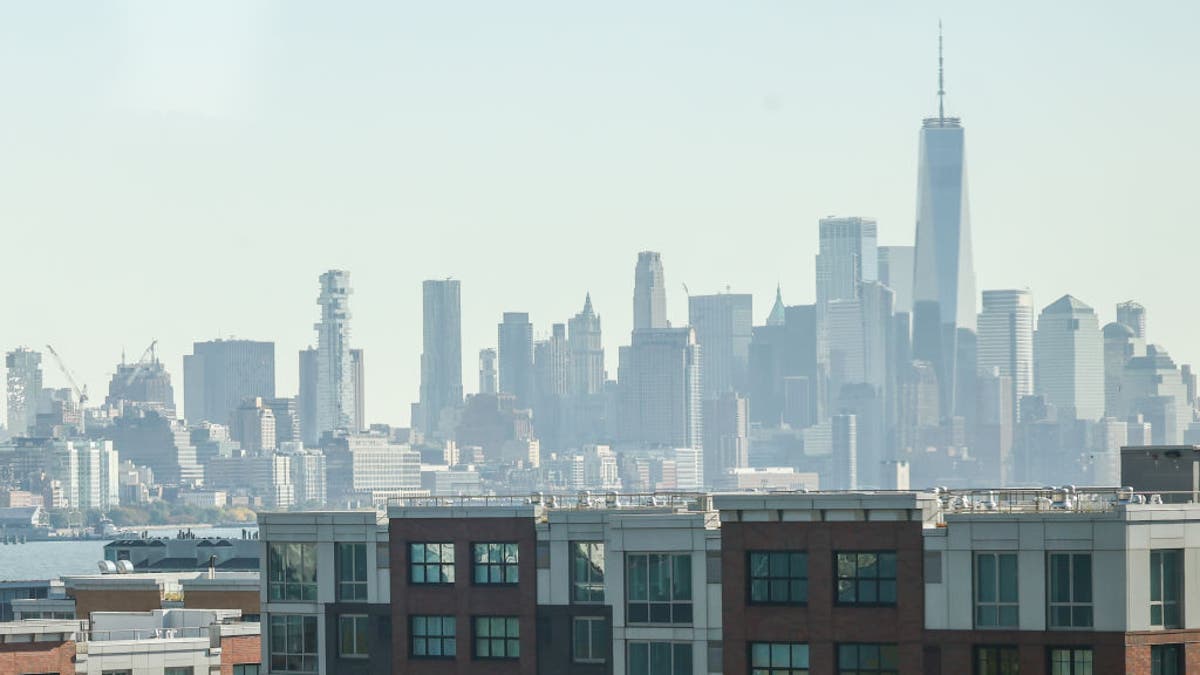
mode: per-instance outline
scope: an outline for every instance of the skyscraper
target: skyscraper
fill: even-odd
[[[498,393],[498,386],[496,366],[497,354],[495,349],[487,348],[479,350],[479,381],[478,390],[480,394],[494,394]]]
[[[880,246],[878,250],[879,271],[878,280],[893,290],[894,294],[894,309],[897,314],[912,312],[914,271],[914,246]]]
[[[353,367],[350,345],[349,308],[349,297],[352,292],[349,282],[349,272],[341,270],[330,270],[320,276],[321,291],[317,301],[321,309],[321,320],[314,326],[318,333],[316,397],[316,432],[318,436],[326,432],[338,429],[351,429],[356,421]]]
[[[877,224],[875,220],[856,217],[828,217],[819,220],[819,252],[816,258],[816,284],[818,305],[837,300],[852,300],[858,297],[859,284],[864,281],[875,281],[878,273]]]
[[[361,348],[350,349],[351,363],[351,378],[353,395],[354,425],[353,430],[357,432],[366,430],[365,405],[365,370],[364,353]]]
[[[635,283],[633,303],[634,309],[633,331],[668,328],[663,268],[659,252],[644,251],[639,253],[635,273]]]
[[[1039,316],[1034,342],[1035,391],[1058,409],[1059,415],[1080,420],[1098,420],[1104,415],[1104,369],[1103,340],[1096,314],[1091,307],[1070,295],[1065,295],[1042,310]]]
[[[977,369],[979,373],[990,375],[994,373],[1010,378],[1011,402],[1006,407],[1016,419],[1019,399],[1034,393],[1033,374],[1033,336],[1034,312],[1032,296],[1028,289],[1009,289],[1005,290],[986,290],[982,292],[982,310],[978,317],[978,346]]]
[[[749,348],[752,336],[752,294],[722,294],[689,296],[689,323],[695,331],[696,339],[704,353],[704,365],[702,392],[703,399],[713,399],[729,392],[744,393],[746,389]]]
[[[1128,416],[1128,410],[1124,408],[1122,401],[1122,381],[1126,364],[1135,356],[1135,344],[1137,339],[1132,328],[1120,322],[1110,322],[1103,327],[1105,391],[1105,416],[1122,419]]]
[[[552,333],[547,339],[536,342],[534,346],[534,398],[533,402],[534,422],[538,437],[547,449],[560,449],[564,447],[564,424],[566,409],[565,403],[570,381],[570,360],[565,325],[560,323],[552,325]]]
[[[7,353],[5,361],[7,372],[7,429],[11,436],[27,436],[35,426],[39,396],[42,388],[41,353],[24,348],[19,348]]]
[[[631,346],[621,347],[618,379],[622,398],[621,412],[622,440],[648,446],[702,448],[701,349],[695,340],[695,331],[689,327],[634,331]]]
[[[502,322],[498,326],[499,378],[500,393],[514,394],[518,408],[530,408],[533,401],[533,351],[532,326],[527,312],[504,312]]]
[[[184,356],[184,414],[191,424],[208,421],[228,426],[236,409],[248,398],[273,398],[275,394],[275,364],[274,343],[248,340],[218,340],[194,342],[192,354]]]
[[[570,392],[577,396],[600,394],[603,390],[605,377],[603,348],[600,317],[595,314],[589,292],[585,298],[583,309],[568,321],[568,343],[570,355]]]
[[[317,407],[318,371],[318,350],[311,347],[299,351],[298,359],[299,379],[297,402],[297,414],[299,418],[300,438],[306,447],[316,447],[319,442],[321,433],[318,429]]]
[[[962,380],[958,372],[974,351],[972,335],[975,331],[976,305],[966,171],[964,129],[959,118],[946,117],[944,113],[944,90],[942,72],[941,37],[939,33],[939,59],[938,116],[925,119],[920,133],[913,297],[913,357],[933,363],[938,378],[942,416],[947,417],[968,414],[974,403],[960,400],[959,391]],[[974,380],[974,363],[965,372]]]
[[[1133,331],[1134,336],[1142,340],[1146,340],[1146,314],[1145,307],[1139,303],[1131,300],[1123,302],[1117,304],[1116,309],[1117,322],[1127,326]]]
[[[421,378],[420,403],[423,419],[413,422],[429,436],[439,437],[439,422],[444,408],[461,406],[463,395],[461,329],[460,285],[459,280],[427,280],[423,282],[423,351],[421,357]]]
[[[746,398],[731,392],[725,392],[718,398],[704,401],[704,485],[718,484],[729,469],[749,467],[748,414],[748,403]]]

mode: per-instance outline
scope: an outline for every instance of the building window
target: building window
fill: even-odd
[[[165,667],[163,671],[164,675],[194,675],[194,668],[190,666],[185,667]]]
[[[365,543],[340,543],[336,545],[337,569],[337,596],[340,601],[367,601],[367,551]]]
[[[292,600],[315,601],[317,596],[317,579],[316,548],[314,544],[294,543],[270,543],[268,547],[268,589],[269,599],[273,601],[285,601]]]
[[[750,643],[749,647],[751,675],[809,675],[809,652],[808,645],[797,643]]]
[[[609,643],[606,628],[606,620],[602,617],[574,617],[573,622],[573,660],[577,663],[605,663],[607,651]]]
[[[251,664],[235,664],[232,668],[232,675],[260,675],[260,664],[256,663]]]
[[[836,600],[838,604],[865,605],[894,605],[896,601],[896,552],[838,552],[836,556],[837,579],[836,586]]]
[[[749,600],[751,604],[803,604],[807,603],[808,578],[807,554],[803,552],[787,551],[751,551],[748,555],[749,579]]]
[[[604,603],[604,545],[600,542],[571,542],[572,603]]]
[[[691,554],[662,554],[628,553],[626,557],[627,601],[627,622],[633,623],[692,624],[692,583]]]
[[[856,643],[854,644],[838,644],[837,649],[837,672],[844,674],[875,674],[898,675],[899,671],[897,647],[895,644],[876,644]]]
[[[1018,623],[1018,589],[1017,555],[1013,553],[977,553],[975,559],[975,624],[977,628],[1017,627]]]
[[[474,562],[473,581],[477,584],[515,584],[519,582],[518,569],[519,560],[518,551],[518,545],[514,543],[473,543]]]
[[[1177,644],[1151,645],[1151,675],[1180,675],[1185,672],[1184,659],[1184,650],[1183,645]]]
[[[368,617],[364,615],[340,615],[338,621],[339,645],[339,655],[344,658],[367,658],[368,654],[367,636],[368,632]]]
[[[1051,648],[1049,652],[1050,668],[1050,675],[1093,675],[1093,651],[1089,648]]]
[[[1180,601],[1182,593],[1182,553],[1178,550],[1155,550],[1150,552],[1150,623],[1152,627],[1171,628],[1182,628]]]
[[[656,642],[631,642],[627,642],[627,675],[692,675],[692,643]]]
[[[454,616],[442,615],[444,616],[411,616],[410,621],[411,655],[415,658],[454,658],[457,652],[456,647],[456,620]]]
[[[516,659],[520,657],[519,642],[519,621],[517,617],[474,617],[474,656],[478,659]]]
[[[270,615],[269,631],[270,667],[272,672],[296,673],[318,673],[318,664],[317,616],[309,615]]]
[[[1019,653],[1017,647],[1011,646],[981,646],[975,648],[975,675],[1019,675]]]
[[[453,584],[455,580],[455,559],[453,543],[411,543],[410,547],[410,584]]]
[[[1090,553],[1052,553],[1048,555],[1049,576],[1049,624],[1051,628],[1089,628],[1093,626],[1092,557]]]

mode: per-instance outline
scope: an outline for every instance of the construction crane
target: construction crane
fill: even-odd
[[[124,387],[128,388],[132,384],[136,377],[142,373],[148,365],[156,360],[155,350],[158,341],[155,338],[143,353],[136,363],[136,366],[125,380]]]
[[[46,348],[53,357],[59,369],[67,380],[75,394],[79,402],[79,409],[80,417],[79,432],[81,436],[85,433],[86,417],[85,407],[88,400],[88,394],[86,384],[80,387],[73,373],[66,365],[62,358],[58,353],[51,345],[47,344]]]

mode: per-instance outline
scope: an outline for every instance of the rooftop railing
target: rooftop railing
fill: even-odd
[[[947,513],[1034,513],[1038,512],[1087,513],[1109,512],[1125,506],[1149,504],[1169,504],[1198,503],[1198,493],[1161,491],[1155,492],[1137,492],[1131,487],[1099,487],[1049,486],[1041,488],[1016,488],[967,490],[955,489],[936,489],[931,492],[938,497],[941,511]]]

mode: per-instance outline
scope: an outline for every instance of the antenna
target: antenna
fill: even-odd
[[[944,97],[945,93],[944,88],[943,49],[943,44],[942,23],[939,18],[938,26],[939,30],[938,37],[938,84],[939,112],[939,123],[944,125]]]

